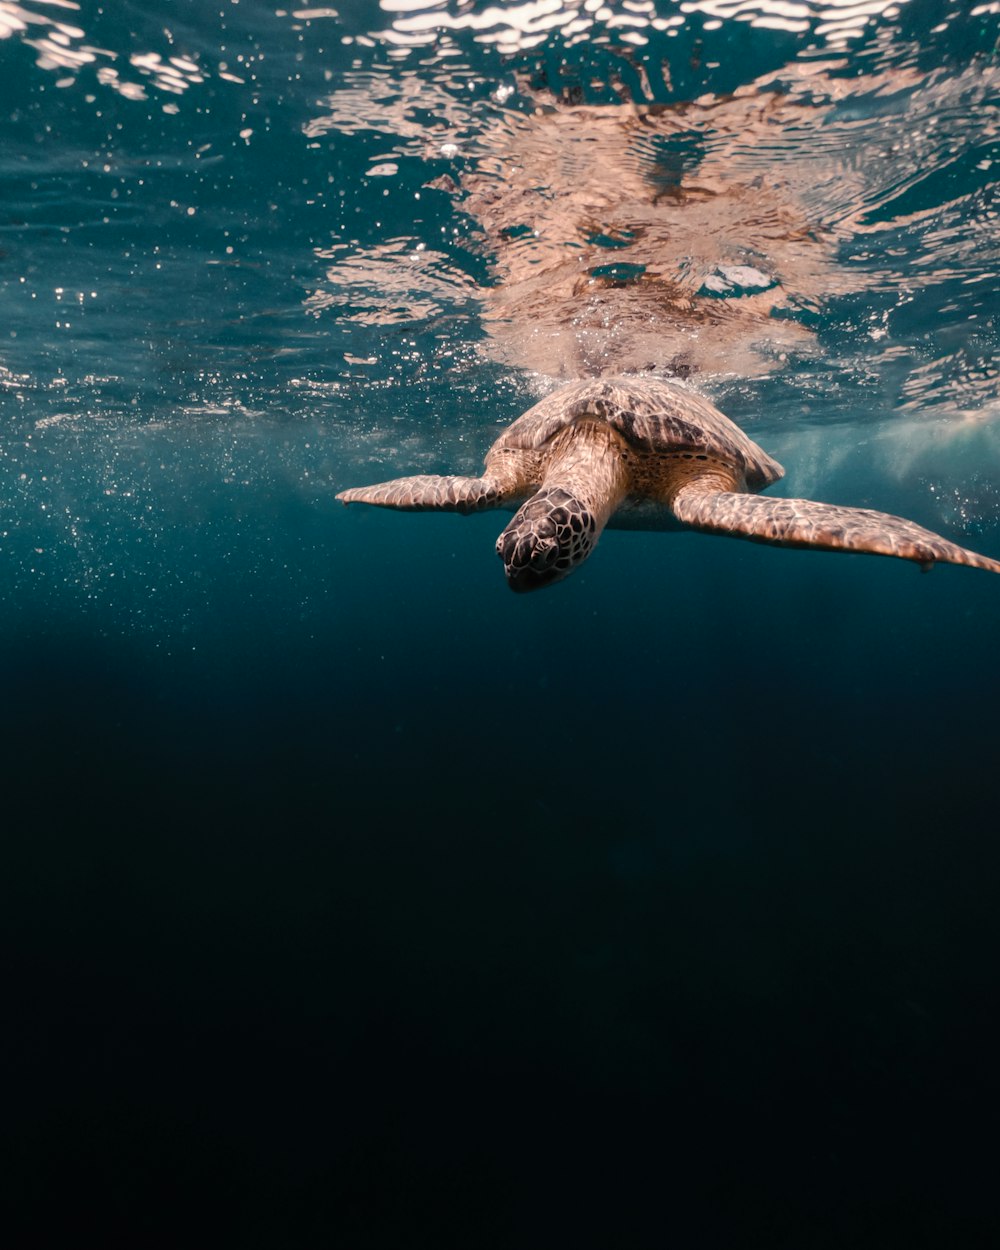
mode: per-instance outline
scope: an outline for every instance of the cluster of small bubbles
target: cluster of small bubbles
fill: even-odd
[[[982,473],[975,473],[960,484],[935,480],[926,480],[925,485],[928,492],[934,499],[945,522],[949,525],[970,534],[979,533],[996,528],[997,518],[1000,513],[1000,480]]]

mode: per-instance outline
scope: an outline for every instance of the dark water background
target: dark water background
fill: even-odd
[[[670,58],[674,98],[723,91],[831,45],[858,81],[891,62],[939,83],[994,64],[999,19],[986,5],[911,2],[837,44],[814,5],[768,25],[730,19],[731,4],[659,5],[678,25],[621,45],[604,17],[576,42],[555,28],[490,43],[452,7],[429,42],[407,45],[406,11],[353,2],[311,19],[255,1],[0,6],[0,242],[0,680],[2,684],[5,1195],[19,1244],[55,1244],[53,1226],[142,1246],[925,1246],[995,1244],[999,583],[982,572],[780,551],[695,536],[608,533],[584,571],[545,595],[510,596],[492,549],[499,520],[341,510],[334,490],[416,468],[473,469],[497,430],[533,402],[541,383],[482,360],[475,288],[489,273],[474,227],[424,184],[447,170],[447,125],[470,126],[519,71],[601,80]],[[903,512],[986,554],[1000,555],[996,359],[996,102],[957,98],[950,137],[913,183],[882,197],[887,233],[874,241],[873,274],[893,255],[935,280],[833,300],[818,325],[826,354],[763,380],[718,379],[706,389],[789,469],[788,491]],[[382,260],[421,242],[439,256],[409,290]],[[378,122],[379,108],[412,93],[409,134]]]

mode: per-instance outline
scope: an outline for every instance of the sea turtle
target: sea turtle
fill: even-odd
[[[496,544],[510,587],[517,592],[537,589],[566,577],[588,557],[604,528],[693,529],[782,546],[865,552],[913,560],[927,570],[939,561],[1000,572],[1000,562],[962,548],[912,522],[875,511],[788,498],[763,498],[754,494],[783,477],[784,469],[706,399],[676,382],[626,376],[580,381],[560,388],[517,419],[489,449],[482,477],[414,476],[340,492],[339,500],[406,510],[441,510],[467,513],[496,508],[517,510]]]

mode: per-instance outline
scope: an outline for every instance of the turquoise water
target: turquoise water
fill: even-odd
[[[0,2],[0,179],[0,557],[7,1062],[5,1195],[45,1245],[53,1222],[146,1245],[641,1246],[680,1243],[797,1247],[977,1244],[996,1234],[988,1130],[996,1105],[997,797],[1000,583],[983,572],[781,550],[694,535],[608,533],[580,573],[542,595],[511,596],[492,548],[504,516],[399,515],[336,505],[336,490],[413,471],[475,471],[495,434],[556,383],[558,364],[517,368],[496,350],[482,312],[498,274],[482,230],[441,186],[475,164],[493,132],[552,90],[608,107],[622,94],[664,106],[821,71],[813,104],[773,147],[738,142],[731,159],[792,183],[831,243],[829,266],[786,316],[807,333],[783,361],[691,379],[787,468],[780,492],[897,511],[988,555],[1000,556],[1000,414],[996,324],[999,16],[988,3],[559,5],[337,3],[338,11],[257,4]],[[679,169],[696,169],[718,136],[703,130],[669,149]]]

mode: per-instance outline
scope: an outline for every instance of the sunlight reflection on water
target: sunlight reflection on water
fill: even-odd
[[[652,0],[575,0],[533,0],[520,4],[476,6],[471,13],[464,4],[458,11],[442,3],[429,5],[419,0],[380,0],[380,8],[392,17],[390,28],[377,34],[398,45],[424,46],[438,41],[444,31],[472,31],[477,42],[495,45],[501,53],[512,54],[536,47],[556,32],[569,48],[582,41],[607,42],[613,40],[641,48],[649,43],[649,31],[674,35],[690,16],[701,16],[707,31],[718,29],[728,22],[746,23],[753,28],[813,36],[831,49],[861,37],[869,23],[880,17],[895,17],[906,0],[677,0],[659,10]]]

